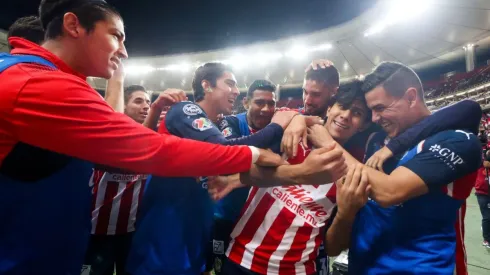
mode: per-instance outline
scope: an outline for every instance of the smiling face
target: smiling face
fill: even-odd
[[[89,32],[82,27],[76,28],[79,30],[78,41],[75,49],[82,57],[78,66],[79,71],[87,76],[101,77],[106,79],[110,78],[121,63],[121,60],[128,57],[124,43],[125,38],[124,33],[124,25],[122,20],[119,16],[108,14],[105,20],[98,21],[93,30]]]
[[[348,106],[343,106],[337,102],[327,110],[327,121],[325,125],[326,128],[332,137],[338,142],[343,144],[355,134],[365,129],[365,127],[368,123],[367,118],[369,110],[364,102],[360,99],[356,99]]]
[[[275,93],[270,91],[257,89],[253,93],[253,97],[247,100],[246,104],[247,112],[247,118],[250,125],[253,129],[259,130],[265,127],[270,123],[275,111],[276,103],[275,97]]]
[[[403,97],[397,98],[388,93],[381,85],[366,93],[366,100],[369,107],[372,111],[372,122],[379,124],[390,137],[396,137],[411,125],[411,116],[410,103]]]
[[[134,120],[139,123],[143,123],[148,115],[150,107],[150,98],[147,92],[141,91],[135,91],[131,93],[128,99],[124,110],[125,114],[132,118]]]
[[[239,94],[237,83],[235,76],[232,72],[225,71],[216,81],[216,86],[209,88],[212,91],[205,90],[206,95],[205,100],[210,100],[212,103],[212,105],[217,107],[219,113],[226,115],[231,114],[233,109],[234,104]]]

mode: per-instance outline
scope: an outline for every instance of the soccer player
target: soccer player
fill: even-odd
[[[213,221],[213,204],[207,192],[207,181],[205,177],[197,178],[171,178],[153,177],[148,183],[141,205],[137,223],[137,227],[128,261],[127,271],[133,275],[152,274],[199,274],[204,271],[208,243],[211,238],[211,229]],[[273,117],[271,123],[254,135],[228,140],[224,137],[215,124],[219,114],[230,114],[234,103],[238,95],[235,77],[230,68],[220,63],[207,63],[196,70],[192,84],[196,103],[188,102],[181,102],[171,107],[160,126],[159,133],[169,133],[179,136],[213,143],[228,144],[252,144],[266,147],[274,140],[280,140],[284,129],[296,114],[295,112],[280,112]],[[333,163],[344,161],[334,152]],[[307,166],[300,166],[298,175],[303,175]]]
[[[133,174],[121,171],[106,171],[102,169],[95,169],[89,183],[92,188],[92,225],[91,236],[84,267],[90,270],[90,274],[95,275],[114,274],[114,266],[118,274],[124,274],[126,260],[135,226],[136,215],[139,203],[142,197],[144,188],[148,175],[142,174]],[[143,86],[137,85],[127,86],[124,92],[124,113],[135,121],[141,124],[146,120],[150,109],[150,96]],[[159,111],[165,103],[170,102],[161,96],[151,106]],[[182,91],[172,94],[180,96],[180,100],[185,100],[185,93]],[[165,91],[164,94],[169,94],[173,91]]]
[[[352,215],[336,216],[329,231],[336,234],[327,234],[327,248],[344,249],[349,243],[349,274],[453,274],[455,269],[456,233],[455,226],[460,208],[470,193],[481,161],[481,146],[476,136],[467,129],[441,131],[432,135],[419,143],[404,154],[398,155],[388,161],[383,168],[387,175],[372,169],[363,169],[368,177],[371,190],[371,198],[356,216]],[[416,73],[402,64],[391,62],[381,63],[371,74],[366,77],[363,87],[368,105],[373,112],[373,121],[381,125],[389,138],[395,138],[407,129],[430,115],[424,101],[422,85]],[[368,157],[384,145],[386,135],[378,134],[371,138],[366,155]],[[355,163],[352,157],[347,156],[348,162]]]
[[[240,263],[242,267],[238,269],[234,269],[228,274],[238,274],[240,270],[247,274],[257,274],[253,272],[261,274],[282,274],[277,270],[273,270],[282,264],[284,274],[295,274],[290,270],[286,270],[287,262],[288,258],[274,258],[270,255],[284,255],[279,252],[289,245],[280,245],[268,251],[264,251],[272,246],[262,245],[262,243],[253,243],[251,239],[245,241],[245,245],[239,242],[240,235],[237,237],[239,245],[237,250],[244,255]],[[401,136],[392,140],[399,145],[393,146],[397,148],[402,144],[407,147],[407,139],[411,143],[416,142],[409,139],[412,138],[424,138],[424,136],[429,135],[441,127],[445,127],[450,128],[456,125],[446,119],[447,115],[458,113],[463,109],[465,114],[469,114],[470,121],[461,119],[456,122],[460,125],[471,125],[479,119],[480,108],[477,103],[466,104],[470,102],[463,102],[455,105],[442,111],[436,115],[429,117],[413,127],[409,129],[404,133],[405,137]],[[359,208],[365,203],[365,193],[362,187],[356,191],[349,188],[340,188],[336,193],[330,194],[330,199],[339,204],[340,217],[334,220],[337,222],[343,218],[344,212],[355,214]],[[274,224],[284,224],[287,220],[287,214],[282,218],[270,209],[265,216],[256,215],[252,207],[246,211],[252,211],[254,214],[248,216],[245,212],[243,216],[247,219],[247,223],[257,225],[263,223],[266,229],[268,228],[267,234],[279,236],[286,236],[288,232],[300,232],[300,229],[283,232],[282,230],[278,232],[274,229],[283,228],[279,226],[273,227]],[[288,207],[288,198],[301,199],[304,194],[308,192],[311,194],[311,190],[306,191],[304,186],[299,186],[294,188],[288,187],[281,191],[281,198],[287,198],[282,207]],[[330,120],[331,115],[329,111],[329,119],[327,122],[327,129],[330,122],[330,133],[338,140],[345,144],[345,139],[339,138],[336,129],[350,129],[335,119]],[[337,255],[342,250],[334,250],[337,248],[327,245],[327,253],[330,255]],[[310,274],[314,271],[312,262],[310,258],[308,271],[299,269],[297,274],[305,274],[301,272],[307,272],[306,274]],[[348,92],[345,95],[342,86],[337,96],[341,98],[344,96],[349,98]],[[247,235],[250,229],[244,226],[242,236]],[[315,247],[315,238],[308,240],[314,243],[311,245],[306,244],[306,247]],[[364,99],[364,94],[357,87],[358,95]],[[256,250],[252,257],[248,257],[248,262],[246,255],[250,255],[249,251]],[[269,237],[264,237],[263,242],[266,243],[272,239]],[[297,265],[293,261],[288,264],[295,269]],[[335,212],[332,209],[335,204],[331,202],[329,212]],[[334,226],[330,234],[338,228]],[[327,132],[322,126],[316,128],[322,128],[323,132]],[[255,240],[255,237],[253,229],[251,234]],[[305,205],[310,205],[310,202],[306,200]],[[295,206],[290,201],[289,206]],[[253,265],[256,270],[251,270]],[[332,187],[337,189],[339,185]],[[298,211],[292,211],[294,215]],[[295,163],[293,158],[290,162]],[[360,172],[353,174],[360,175]],[[241,219],[238,224],[242,223]],[[257,210],[256,213],[261,212]],[[311,253],[318,253],[316,251]],[[476,106],[476,112],[474,111]],[[317,189],[311,189],[316,191]],[[436,123],[438,121],[441,123]],[[259,191],[263,189],[258,189]],[[271,209],[276,209],[272,207]],[[290,213],[286,211],[285,213]]]
[[[86,76],[110,78],[120,63],[127,55],[124,45],[124,26],[120,15],[103,0],[65,0],[42,0],[40,6],[40,18],[47,35],[42,47],[19,37],[11,37],[8,42],[13,46],[12,55],[2,54],[0,68],[0,82],[3,88],[0,98],[0,172],[1,190],[0,194],[2,229],[0,235],[0,273],[23,274],[75,274],[80,272],[90,231],[90,189],[88,184],[92,171],[92,163],[125,169],[144,174],[152,173],[160,176],[192,176],[234,173],[249,170],[253,163],[265,165],[279,165],[282,161],[279,156],[263,150],[245,146],[227,147],[182,139],[168,135],[160,135],[136,123],[126,116],[115,112],[94,89],[86,83]]]
[[[244,103],[246,112],[231,116],[226,116],[219,124],[220,131],[222,131],[223,136],[229,139],[237,138],[253,134],[269,125],[276,110],[276,85],[268,80],[255,80],[249,87]],[[215,274],[220,274],[225,252],[228,247],[231,232],[249,193],[249,188],[240,188],[234,191],[215,203],[213,235],[211,246],[210,257],[207,264],[207,270],[214,269]],[[278,144],[275,139],[268,147]]]
[[[328,184],[311,186],[305,185],[263,188],[253,187],[248,198],[243,211],[231,235],[232,239],[227,253],[228,259],[225,263],[223,274],[313,274],[317,271],[315,262],[322,239],[323,228],[336,202],[335,196],[336,192],[335,184]],[[340,91],[333,97],[327,110],[327,121],[325,126],[338,143],[343,144],[355,134],[361,131],[370,124],[370,113],[365,102],[364,95],[360,89],[359,83],[353,83]],[[300,142],[297,157],[288,159],[291,164],[302,163],[311,150],[311,147],[305,147]]]
[[[17,19],[10,27],[8,31],[7,38],[14,37],[19,37],[27,40],[39,45],[41,45],[44,40],[44,30],[41,24],[39,17],[35,16],[28,16]],[[8,43],[9,51],[11,51],[12,47],[10,43]]]

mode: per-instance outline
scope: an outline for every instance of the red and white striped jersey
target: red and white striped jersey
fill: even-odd
[[[324,227],[335,205],[336,188],[335,184],[331,183],[319,186],[305,185],[264,188],[252,187],[239,219],[231,235],[232,240],[227,251],[227,255],[230,260],[260,274],[298,274],[314,274],[316,270],[315,261],[318,255],[318,249],[323,239]],[[302,163],[311,150],[299,145],[297,158],[288,160],[291,164]]]
[[[135,230],[135,223],[139,202],[142,197],[146,180],[148,175],[120,174],[106,172],[99,170],[94,170],[93,174],[90,180],[90,186],[93,186],[92,197],[92,228],[91,233],[97,235],[109,235],[124,234]]]

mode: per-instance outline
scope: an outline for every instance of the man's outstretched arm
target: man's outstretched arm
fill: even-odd
[[[342,177],[347,171],[347,167],[344,160],[342,150],[337,146],[333,144],[323,148],[312,150],[303,163],[294,165],[282,165],[278,167],[271,168],[254,166],[247,172],[241,173],[240,180],[243,184],[263,187],[276,186],[297,185],[301,184],[316,185],[330,183]]]

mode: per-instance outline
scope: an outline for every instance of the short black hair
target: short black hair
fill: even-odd
[[[40,20],[38,16],[25,16],[27,17],[22,17],[18,19],[9,27],[8,34],[7,38],[14,37],[20,37],[24,39],[28,40],[39,45],[44,41],[44,37],[45,33]],[[10,51],[13,47],[9,44],[8,44]]]
[[[247,92],[247,100],[251,100],[249,99],[253,98],[253,93],[257,90],[263,90],[271,92],[275,92],[277,88],[277,87],[273,82],[266,80],[255,80],[250,86]]]
[[[225,72],[233,72],[231,68],[221,63],[217,63],[211,62],[213,63],[207,63],[199,67],[195,72],[193,77],[192,86],[194,97],[195,102],[199,102],[203,100],[205,95],[204,90],[201,83],[205,80],[209,81],[212,87],[216,87],[217,79],[221,77]]]
[[[340,78],[338,70],[333,66],[329,66],[325,68],[319,68],[316,70],[311,69],[305,73],[305,80],[311,80],[321,82],[331,87],[337,87],[339,86]]]
[[[63,34],[63,16],[68,12],[72,12],[77,16],[80,23],[89,33],[95,28],[95,24],[100,21],[106,20],[108,15],[114,15],[121,18],[121,16],[117,10],[103,0],[42,0],[39,7],[39,16],[43,27],[45,31],[45,39],[54,39]]]
[[[372,114],[367,105],[364,92],[362,89],[363,81],[356,79],[345,83],[340,86],[338,91],[335,95],[330,98],[328,105],[330,107],[337,103],[341,106],[346,109],[350,108],[354,101],[359,100],[365,105],[367,110],[365,121],[371,122]]]
[[[385,90],[393,96],[398,97],[398,98],[403,96],[407,89],[412,87],[417,89],[418,96],[424,101],[424,93],[421,81],[417,74],[412,69],[405,65],[397,62],[382,62],[369,74],[364,79],[362,89],[366,93],[381,85]]]
[[[132,94],[133,93],[137,91],[142,91],[148,94],[148,93],[144,87],[140,85],[130,85],[124,89],[124,103],[127,104]]]

